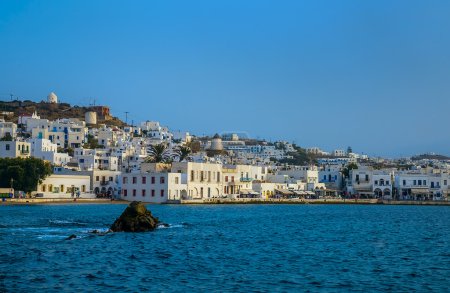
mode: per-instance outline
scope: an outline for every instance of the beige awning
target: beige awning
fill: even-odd
[[[280,194],[285,195],[292,195],[295,194],[291,191],[286,189],[276,189],[275,191]]]
[[[427,189],[411,189],[411,193],[414,194],[428,194],[429,192],[429,190]]]

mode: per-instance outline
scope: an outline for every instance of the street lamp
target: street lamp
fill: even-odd
[[[13,186],[14,180],[12,177],[10,180],[11,189],[10,187],[11,197],[14,197]]]

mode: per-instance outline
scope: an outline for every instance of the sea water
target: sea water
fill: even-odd
[[[311,291],[339,292],[356,291],[448,291],[450,287],[450,207],[425,206],[299,205],[148,205],[152,213],[171,226],[147,233],[109,233],[105,235],[91,234],[92,230],[105,231],[127,206],[119,204],[85,205],[68,205],[0,206],[0,292],[78,292],[82,291],[113,292],[163,292],[232,291],[236,292]],[[70,240],[64,240],[73,233],[77,238]]]

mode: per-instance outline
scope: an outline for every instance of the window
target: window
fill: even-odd
[[[146,190],[144,188],[142,191],[142,195],[144,198],[146,194]],[[145,177],[144,176],[144,178],[145,178]]]
[[[417,183],[417,181],[415,180],[413,180],[413,185],[416,185]]]
[[[389,185],[390,184],[388,179],[386,182],[386,185]]]
[[[418,185],[421,186],[422,184],[422,180],[418,180]]]
[[[217,182],[220,182],[220,172],[217,172]]]
[[[133,189],[132,194],[133,192],[133,196],[136,196],[136,189]]]
[[[228,182],[228,176],[225,176],[225,182]]]
[[[144,175],[142,178],[142,184],[146,184],[146,178]]]
[[[175,177],[175,184],[179,184],[179,178],[177,177]]]
[[[125,188],[123,191],[123,196],[127,196],[127,191]]]
[[[191,170],[191,181],[194,181],[194,176],[195,174],[193,170]]]
[[[132,183],[135,184],[137,183],[137,177],[132,177]]]
[[[82,185],[81,190],[82,192],[86,192],[86,185]]]
[[[427,185],[427,184],[426,180],[423,180],[423,185]]]
[[[378,180],[375,180],[375,185],[378,185]]]
[[[160,177],[160,184],[164,184],[165,182],[165,177]]]
[[[356,181],[359,181],[359,174],[356,174],[356,178],[355,176]]]
[[[60,185],[60,191],[63,192],[64,192],[64,185]]]
[[[234,182],[234,176],[231,177],[231,182]]]
[[[203,182],[204,180],[204,173],[202,170],[200,173],[200,181]]]
[[[151,183],[154,184],[155,184],[155,177],[151,177]]]
[[[444,180],[444,185],[447,185],[447,180]]]
[[[46,192],[46,186],[44,183],[41,188],[42,188],[42,192]]]
[[[154,197],[155,195],[155,191],[153,188],[151,191],[151,196]]]
[[[365,181],[369,181],[369,175],[365,175]]]
[[[9,151],[10,150],[10,146],[11,145],[7,144],[4,146],[6,147],[6,151]]]
[[[407,185],[406,184],[406,180],[403,180],[403,186]]]
[[[109,177],[109,181],[113,181],[113,177]]]
[[[123,184],[127,184],[128,182],[128,178],[127,177],[123,177]]]
[[[164,190],[160,190],[160,193],[161,197],[164,197]]]
[[[97,176],[96,177],[96,178],[97,183],[100,179],[99,178],[101,177]]]

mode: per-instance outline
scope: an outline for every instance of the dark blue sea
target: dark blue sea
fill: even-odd
[[[274,292],[304,292],[393,291],[398,292],[427,291],[446,292],[450,291],[450,207],[416,206],[313,205],[208,205],[189,206],[175,205],[149,205],[149,210],[171,226],[147,233],[112,233],[102,236],[91,234],[91,230],[106,230],[125,208],[122,204],[106,205],[58,205],[0,206],[0,292],[199,292]],[[75,234],[78,238],[65,240],[70,234]]]

